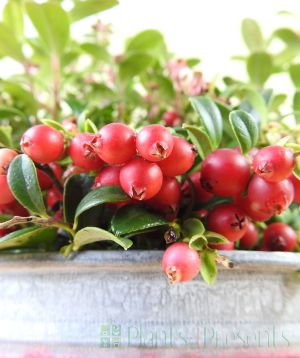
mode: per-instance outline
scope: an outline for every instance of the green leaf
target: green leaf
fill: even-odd
[[[63,54],[64,51],[69,40],[70,32],[70,22],[68,14],[66,13],[58,3],[51,2],[40,4],[31,1],[26,3],[26,9],[29,17],[31,21],[36,29],[46,48],[52,53],[54,53],[59,56]]]
[[[118,237],[107,231],[99,228],[93,227],[85,227],[76,233],[74,240],[73,247],[73,251],[78,251],[82,246],[93,243],[103,241],[112,241],[116,243],[122,247],[126,250],[131,247],[133,243],[130,239]]]
[[[210,141],[207,134],[206,133],[202,128],[186,124],[183,124],[183,128],[187,131],[189,138],[196,148],[198,152],[201,159],[204,159],[213,149]]]
[[[229,119],[233,131],[243,153],[244,154],[248,153],[256,144],[258,140],[259,136],[259,130],[255,119],[251,115],[246,112],[239,110],[231,111]]]
[[[125,81],[130,79],[135,76],[140,74],[146,70],[153,62],[153,57],[150,55],[146,53],[134,53],[125,57],[119,64],[119,71],[121,79]]]
[[[229,243],[229,240],[224,236],[218,233],[209,231],[206,231],[205,234],[204,234],[207,239],[208,243],[218,244]]]
[[[222,118],[220,111],[217,106],[212,100],[208,98],[203,96],[197,97],[191,97],[190,100],[193,107],[200,117],[201,124],[202,124],[206,132],[211,143],[213,149],[216,149],[220,143],[222,138],[223,127],[223,123]]]
[[[25,247],[30,248],[35,248],[47,250],[54,249],[56,245],[57,241],[56,234],[56,230],[49,228],[43,228],[35,226],[24,228],[13,232],[5,236],[0,239],[0,250]]]
[[[14,196],[19,202],[22,206],[29,210],[31,213],[40,215],[41,216],[47,216],[47,215],[40,187],[37,178],[36,169],[31,159],[27,155],[23,154],[14,158],[9,167],[8,174],[8,183],[11,190]]]
[[[200,270],[202,277],[206,283],[210,285],[210,284],[214,283],[215,280],[217,275],[217,266],[215,260],[215,254],[209,251],[206,250],[201,252],[200,256],[201,260],[201,270]]]
[[[98,130],[94,123],[89,119],[86,119],[84,123],[84,132],[94,133],[98,133]]]
[[[8,56],[19,62],[23,63],[26,61],[22,49],[22,45],[16,38],[9,27],[2,23],[0,23],[0,54],[4,56]]]
[[[289,68],[289,74],[293,83],[296,88],[300,88],[300,63],[296,64],[292,64]]]
[[[111,62],[112,59],[111,56],[105,47],[97,44],[91,43],[85,43],[80,46],[82,50],[92,56],[98,61]]]
[[[64,186],[64,216],[65,220],[70,224],[74,222],[76,209],[81,201],[90,191],[94,181],[94,177],[92,177],[86,174],[77,174],[70,177],[66,182]]]
[[[189,247],[197,251],[201,251],[203,248],[203,247],[207,245],[207,240],[204,235],[193,235],[189,241]]]
[[[182,226],[182,229],[185,237],[189,237],[190,238],[195,235],[201,235],[205,232],[205,228],[203,224],[199,219],[194,218],[190,218],[186,220],[185,220]]]
[[[81,214],[93,207],[108,203],[127,201],[129,198],[123,191],[120,187],[116,186],[103,186],[88,193],[80,202],[76,210],[74,224],[74,228],[76,228],[78,223],[78,219]]]
[[[0,126],[0,146],[2,146],[12,148],[14,147],[12,139],[12,127],[10,126]]]
[[[279,110],[279,107],[283,104],[284,104],[287,99],[287,95],[285,94],[278,94],[274,96],[273,96],[270,102],[269,107],[269,111],[275,111],[275,112]]]
[[[272,69],[273,65],[272,62],[272,58],[268,53],[264,52],[258,52],[250,55],[247,61],[247,68],[248,74],[252,82],[258,86],[263,86],[263,85],[267,80],[272,73]]]
[[[261,30],[259,25],[255,20],[248,18],[247,18],[242,21],[242,25],[241,29],[243,38],[248,48],[251,52],[255,52],[263,50],[265,46],[265,42],[263,38]]]
[[[166,101],[174,99],[175,95],[175,92],[174,87],[172,81],[168,78],[162,75],[157,75],[155,76],[151,75],[151,80],[156,82],[158,86],[158,89],[160,97]]]
[[[186,62],[188,67],[192,68],[198,65],[201,61],[201,59],[197,58],[188,58]]]
[[[130,237],[141,233],[153,231],[168,225],[168,221],[165,219],[153,213],[148,211],[141,206],[131,205],[126,205],[118,210],[114,216],[111,222],[111,228],[113,233],[118,236],[125,236]]]
[[[41,119],[40,122],[53,128],[60,131],[65,132],[65,128],[58,122],[50,119]]]
[[[16,39],[21,42],[23,41],[24,33],[23,7],[22,1],[18,0],[9,0],[3,10],[3,21],[6,26],[9,27],[12,32],[13,32]]]
[[[295,92],[293,99],[293,110],[295,114],[295,118],[297,123],[300,123],[300,90],[299,90]]]
[[[86,1],[79,0],[81,1],[77,1],[75,5],[70,12],[70,17],[72,22],[75,22],[83,19],[94,14],[96,14],[112,7],[118,4],[118,0],[84,0]]]

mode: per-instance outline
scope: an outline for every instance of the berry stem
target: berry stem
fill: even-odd
[[[232,269],[234,267],[234,263],[227,258],[227,257],[219,255],[218,255],[215,257],[215,261],[219,264],[223,265],[224,267],[228,269]]]

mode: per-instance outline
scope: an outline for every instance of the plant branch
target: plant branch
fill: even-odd
[[[228,269],[228,268],[232,269],[234,267],[234,263],[227,258],[227,257],[219,255],[217,255],[215,259],[215,260],[217,263],[222,265]]]

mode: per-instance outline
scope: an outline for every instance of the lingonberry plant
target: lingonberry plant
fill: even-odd
[[[249,18],[243,22],[242,32],[250,54],[245,58],[250,82],[242,82],[228,77],[216,82],[208,83],[199,70],[199,59],[177,59],[171,56],[162,35],[157,30],[146,30],[129,39],[122,53],[114,56],[108,51],[110,27],[98,21],[83,39],[71,38],[70,26],[84,17],[106,8],[101,1],[89,8],[88,2],[68,0],[69,12],[64,9],[64,1],[18,2],[10,0],[6,6],[0,28],[0,53],[20,63],[24,71],[13,78],[0,81],[0,250],[12,252],[37,251],[59,251],[66,256],[71,256],[84,249],[95,250],[139,249],[164,250],[162,268],[172,283],[188,281],[200,274],[208,284],[216,279],[218,263],[230,269],[233,263],[218,250],[233,250],[298,251],[300,186],[299,137],[299,89],[293,96],[293,113],[285,117],[281,106],[287,97],[266,87],[267,79],[286,68],[297,89],[300,66],[294,63],[296,40],[295,34],[291,53],[285,29],[273,34],[271,39],[264,39],[257,24]],[[286,44],[285,53],[271,53],[269,45],[276,36]],[[22,23],[26,16],[37,31],[34,38],[25,38]],[[18,25],[10,17],[17,13]],[[106,7],[113,6],[117,1],[110,0]],[[10,33],[10,40],[1,33]]]

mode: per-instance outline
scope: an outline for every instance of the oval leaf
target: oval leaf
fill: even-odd
[[[198,251],[202,250],[205,245],[207,245],[207,240],[204,235],[195,235],[190,239],[189,243],[189,247],[197,251]]]
[[[168,221],[160,216],[150,212],[140,206],[127,205],[119,209],[116,213],[112,219],[111,224],[111,228],[113,233],[118,236],[126,236],[130,237],[138,234],[146,232],[153,231],[162,227],[168,225]]]
[[[24,63],[25,61],[25,57],[22,50],[22,46],[21,42],[19,42],[12,32],[11,29],[4,24],[0,22],[0,54],[3,56],[8,56],[19,62]]]
[[[93,227],[86,227],[77,232],[74,239],[73,245],[73,249],[74,251],[78,251],[82,246],[93,243],[103,241],[112,241],[116,243],[122,247],[126,250],[132,246],[132,241],[126,238],[123,238],[117,237],[111,233],[105,230],[99,228]]]
[[[47,216],[47,215],[40,187],[38,182],[35,165],[27,155],[23,154],[14,158],[9,167],[7,178],[8,178],[8,183],[12,192],[14,196],[19,202],[23,206],[27,209],[32,213],[37,214],[41,216]]]
[[[249,152],[256,144],[258,140],[259,135],[259,131],[256,120],[252,116],[246,112],[239,110],[237,110],[230,113],[229,120],[232,127],[234,133],[242,151],[245,154]]]
[[[189,138],[196,148],[201,159],[204,159],[213,149],[210,141],[207,134],[206,133],[203,129],[195,126],[183,124],[183,128],[186,129],[189,136]]]
[[[243,20],[241,29],[244,41],[250,51],[253,52],[260,51],[264,49],[265,44],[259,24],[254,20],[249,18]]]
[[[199,219],[194,218],[190,218],[186,220],[185,220],[182,226],[182,229],[185,237],[189,237],[190,238],[195,235],[201,235],[205,232],[205,228],[203,224]]]
[[[86,0],[84,1],[76,1],[75,5],[72,9],[70,13],[71,21],[74,22],[78,21],[82,19],[91,15],[96,14],[100,12],[110,8],[118,4],[118,0]]]
[[[138,75],[146,70],[153,62],[154,57],[146,53],[140,52],[135,52],[131,54],[130,54],[123,59],[119,64],[119,73],[122,80],[128,80],[137,75]]]
[[[203,126],[207,134],[213,149],[216,149],[220,143],[222,138],[223,128],[223,122],[220,110],[217,106],[212,100],[208,98],[203,96],[197,97],[191,97],[190,100],[193,107],[195,111],[199,114],[202,126]]]
[[[210,285],[210,284],[214,283],[215,280],[217,275],[217,266],[215,260],[215,253],[206,250],[201,252],[200,256],[201,260],[201,270],[200,270],[202,277],[206,283]]]
[[[247,70],[250,78],[253,83],[259,86],[262,86],[266,81],[272,73],[272,69],[273,65],[272,62],[272,58],[268,53],[262,52],[258,52],[251,55],[250,55],[247,61]]]

